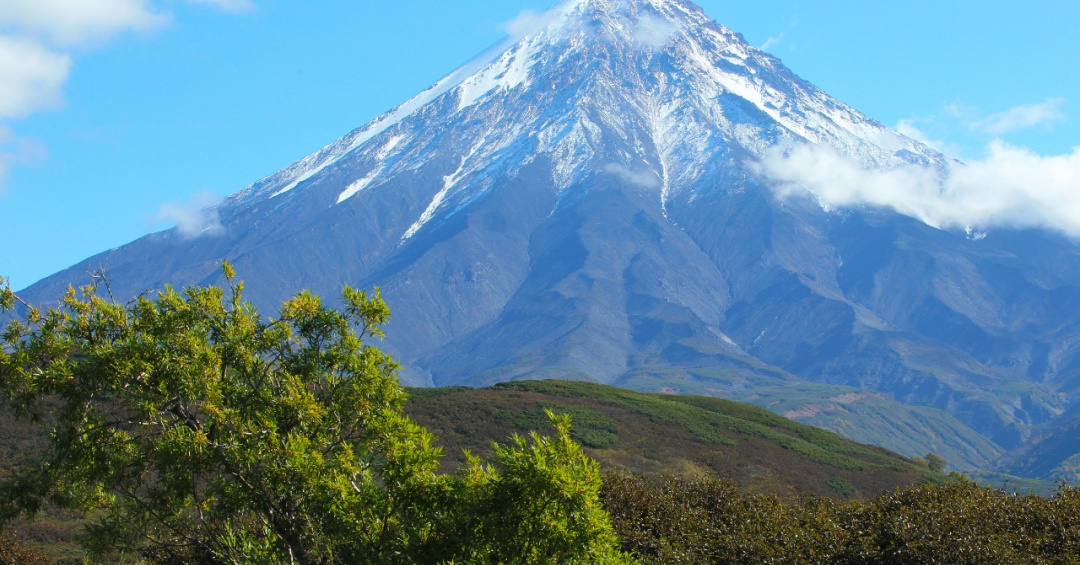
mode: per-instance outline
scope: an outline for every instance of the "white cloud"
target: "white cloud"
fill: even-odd
[[[634,38],[640,43],[649,48],[655,50],[663,49],[673,40],[680,30],[680,26],[673,22],[662,17],[654,15],[644,15],[638,19],[633,29]]]
[[[249,0],[187,0],[189,3],[206,5],[219,10],[230,13],[241,13],[253,11],[256,7],[254,3]]]
[[[91,49],[122,33],[152,31],[168,24],[171,16],[157,10],[150,0],[0,0],[0,120],[21,119],[43,109],[57,106],[62,102],[64,86],[71,72],[73,61],[69,51]],[[11,166],[40,158],[44,151],[39,145],[15,138],[8,126],[0,122],[0,190]],[[242,12],[255,8],[251,0],[186,0],[191,3],[206,4],[226,12]]]
[[[1080,147],[1070,154],[1046,157],[996,140],[989,147],[986,157],[965,164],[953,163],[944,172],[913,165],[891,169],[868,170],[826,146],[802,145],[771,151],[758,166],[758,172],[781,197],[813,194],[825,208],[868,206],[888,208],[940,228],[1046,228],[1080,238]]]
[[[1018,106],[1001,112],[986,114],[973,107],[959,103],[947,105],[938,114],[899,121],[893,128],[904,135],[957,159],[978,161],[986,151],[985,143],[989,139],[1007,138],[1009,134],[1040,126],[1049,127],[1068,118],[1062,110],[1064,99],[1050,99],[1041,103]],[[961,142],[942,140],[947,139],[978,140],[975,145]]]
[[[58,105],[62,98],[62,87],[69,75],[72,63],[70,56],[53,52],[36,41],[19,38],[13,38],[0,35],[0,119],[22,118],[38,110]]]
[[[963,146],[940,139],[931,138],[918,124],[921,122],[931,122],[934,120],[911,120],[900,120],[893,128],[899,133],[923,144],[953,158],[959,158],[968,152]]]
[[[986,114],[973,107],[959,103],[947,105],[940,116],[922,120],[928,122],[937,122],[941,126],[947,127],[959,125],[969,131],[998,137],[1040,126],[1051,126],[1055,123],[1065,121],[1067,117],[1063,111],[1064,99],[1056,98],[1039,103],[1018,106],[996,113]]]
[[[623,165],[614,163],[610,163],[601,168],[601,171],[615,176],[623,181],[636,186],[649,189],[657,189],[661,187],[662,182],[655,172],[646,168],[635,170]]]
[[[128,31],[150,31],[168,23],[168,16],[155,11],[146,0],[0,0],[0,29],[22,35],[32,35],[46,40],[53,45],[64,46],[85,46],[103,42],[120,33]]]
[[[916,120],[910,119],[905,120],[901,120],[895,125],[893,129],[902,134],[921,143],[938,149],[934,140],[930,140],[926,134],[916,124]]]
[[[577,12],[582,7],[580,3],[564,2],[551,9],[541,13],[530,10],[525,10],[512,20],[501,26],[510,39],[514,41],[552,29],[577,29],[582,26],[587,26],[588,22]],[[656,50],[666,47],[681,29],[677,24],[659,15],[648,13],[635,17],[636,11],[630,9],[630,3],[625,0],[610,0],[619,5],[619,17],[632,19],[629,28],[634,40],[644,47]]]
[[[969,124],[972,129],[998,136],[1023,130],[1038,126],[1048,125],[1065,120],[1065,115],[1062,110],[1064,99],[1051,99],[1041,103],[1015,107],[1003,112],[993,114]]]
[[[69,77],[73,63],[71,55],[60,51],[72,48],[86,48],[104,41],[121,32],[150,30],[165,24],[168,18],[152,10],[145,0],[0,0],[0,120],[21,119],[41,110],[61,105],[63,95],[63,87]],[[39,144],[16,137],[8,125],[0,123],[0,189],[12,166],[43,158],[44,150]]]
[[[45,149],[39,143],[16,136],[9,126],[0,124],[0,194],[5,193],[6,182],[10,168],[14,165],[34,162],[43,159],[45,155]]]
[[[767,51],[772,48],[781,44],[783,40],[785,34],[783,32],[777,36],[772,36],[767,39],[759,48],[763,51]]]
[[[155,11],[146,0],[0,0],[0,119],[23,118],[38,110],[58,105],[62,97],[62,88],[71,71],[72,59],[70,54],[60,53],[59,49],[84,48],[103,42],[120,33],[128,31],[148,31],[166,24],[169,17]]]
[[[205,236],[219,236],[224,234],[226,228],[221,224],[217,207],[222,201],[219,196],[209,191],[204,190],[194,195],[189,202],[170,202],[162,205],[157,212],[148,219],[151,224],[171,224],[175,226],[179,235],[185,239],[193,239]]]
[[[543,13],[538,13],[531,10],[526,10],[522,12],[515,18],[502,26],[504,30],[511,39],[517,40],[541,31],[553,24],[559,17],[558,11],[554,9]]]

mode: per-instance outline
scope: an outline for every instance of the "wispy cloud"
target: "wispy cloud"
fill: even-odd
[[[959,158],[967,152],[965,148],[958,144],[941,139],[933,138],[930,134],[926,133],[920,125],[922,123],[928,123],[932,120],[922,120],[910,119],[908,120],[900,120],[894,127],[895,130],[908,137],[953,158]]]
[[[18,137],[8,126],[0,124],[0,195],[6,191],[6,183],[10,168],[15,165],[29,163],[41,160],[45,155],[45,149],[41,144],[34,141]]]
[[[510,21],[503,24],[502,28],[512,40],[517,40],[541,31],[555,23],[561,15],[557,9],[553,9],[545,12],[540,13],[530,10],[526,10]]]
[[[146,31],[165,25],[168,16],[153,11],[144,0],[3,0],[0,12],[0,119],[24,118],[37,111],[59,105],[62,99],[62,89],[71,71],[72,63],[71,49],[88,49],[126,31]]]
[[[1040,103],[1015,107],[1002,112],[992,114],[983,118],[970,122],[969,126],[973,129],[998,136],[1016,132],[1040,126],[1045,126],[1066,120],[1062,108],[1065,100],[1058,98]]]
[[[898,122],[894,127],[895,130],[903,135],[932,147],[937,148],[936,141],[929,139],[926,133],[921,130],[917,124],[917,120],[913,119],[905,119]]]
[[[224,234],[225,228],[220,222],[220,217],[217,208],[222,201],[219,196],[209,191],[201,191],[193,196],[191,200],[184,202],[170,202],[162,205],[157,212],[148,219],[149,223],[156,225],[166,224],[175,226],[178,234],[185,239],[193,239],[206,236],[219,236]]]
[[[540,13],[526,9],[513,19],[500,26],[512,41],[553,29],[576,29],[582,26],[587,26],[588,22],[578,12],[581,8],[580,3],[564,2],[549,10]],[[665,48],[681,30],[677,24],[657,14],[640,12],[633,9],[627,0],[610,0],[619,5],[618,17],[628,19],[629,28],[633,38],[639,45],[648,49],[657,50]]]
[[[167,17],[152,10],[144,0],[0,0],[0,120],[22,119],[42,110],[61,106],[63,99],[63,87],[70,75],[73,63],[71,49],[90,49],[125,31],[146,31],[162,26],[167,22]],[[4,192],[11,167],[44,158],[45,151],[41,144],[18,137],[7,123],[0,122],[0,195]]]
[[[610,163],[601,168],[602,172],[613,175],[625,182],[639,187],[651,189],[661,188],[662,182],[655,172],[647,168],[635,169],[616,163]]]
[[[887,208],[940,228],[1044,228],[1080,238],[1080,147],[1068,155],[1040,156],[1028,150],[996,141],[989,145],[984,158],[963,164],[955,163],[940,171],[916,166],[869,170],[826,146],[804,145],[774,150],[761,161],[757,170],[781,197],[813,196],[824,206],[835,208],[867,206]]]
[[[1053,98],[1040,103],[1021,105],[994,113],[986,113],[965,104],[956,103],[945,106],[939,114],[899,121],[895,128],[902,133],[956,158],[970,156],[972,148],[977,152],[983,149],[982,145],[989,139],[1006,138],[1013,134],[1037,127],[1050,128],[1056,123],[1065,121],[1067,117],[1064,111],[1065,99]],[[939,139],[972,136],[979,140],[978,147],[968,148],[956,143],[947,143]]]
[[[187,0],[189,3],[206,5],[219,10],[230,13],[240,13],[249,12],[255,10],[256,5],[249,0]]]
[[[4,0],[0,16],[0,29],[9,34],[33,37],[58,47],[86,47],[106,41],[118,34],[129,31],[148,31],[167,25],[169,16],[157,11],[145,0]]]
[[[673,22],[660,16],[648,14],[640,17],[634,25],[633,32],[635,40],[640,44],[654,50],[659,50],[664,48],[673,40],[680,30],[680,26]]]
[[[760,47],[761,50],[766,51],[781,44],[784,38],[785,33],[781,33],[780,35],[774,36],[769,37]]]

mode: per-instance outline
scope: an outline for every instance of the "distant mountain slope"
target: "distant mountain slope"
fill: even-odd
[[[1080,368],[1080,246],[1052,233],[999,230],[974,238],[880,208],[829,209],[813,198],[779,197],[760,171],[766,157],[798,146],[821,146],[869,169],[921,166],[930,174],[942,173],[946,158],[834,99],[685,0],[567,0],[537,19],[535,28],[481,55],[417,96],[311,155],[233,194],[216,211],[219,222],[197,237],[170,229],[84,261],[25,290],[27,300],[48,304],[102,265],[112,273],[114,294],[125,298],[169,284],[218,283],[217,263],[228,257],[248,283],[249,296],[266,309],[302,288],[333,298],[344,284],[381,287],[394,313],[384,345],[404,364],[403,381],[416,386],[478,385],[524,378],[584,379],[633,387],[643,382],[676,388],[689,379],[716,397],[799,383],[841,385],[880,393],[892,401],[944,411],[987,441],[969,461],[1019,447],[1076,403]],[[936,447],[931,433],[911,445],[930,451]]]
[[[1072,484],[1080,483],[1080,405],[1076,407],[1048,425],[1028,443],[1006,454],[1000,465],[1000,470],[1015,475],[1053,481],[1065,480]]]
[[[1001,449],[945,412],[934,408],[906,405],[890,399],[883,394],[834,385],[805,384],[789,387],[756,389],[733,395],[732,399],[762,407],[798,422],[832,431],[852,440],[879,445],[909,457],[924,457],[929,451],[942,457],[949,463],[950,468],[966,472],[977,469],[992,468],[1002,454]]]
[[[924,457],[929,451],[945,458],[952,468],[964,472],[994,468],[1003,450],[946,412],[936,408],[903,404],[881,393],[843,386],[801,382],[789,374],[777,373],[771,381],[762,377],[751,382],[743,378],[739,388],[732,390],[733,372],[699,370],[690,372],[668,367],[639,368],[615,384],[638,391],[726,397],[758,406],[799,422],[828,430],[855,441],[875,444],[909,457]]]
[[[490,452],[491,441],[506,442],[511,434],[551,430],[544,410],[572,415],[574,436],[605,469],[622,469],[640,473],[708,473],[734,480],[756,491],[818,494],[828,496],[869,495],[928,480],[942,480],[943,476],[884,449],[855,443],[825,431],[790,421],[758,407],[714,398],[639,393],[597,384],[561,381],[518,381],[484,389],[455,388],[414,390],[405,411],[435,434],[451,466],[462,464],[464,448],[477,453]]]

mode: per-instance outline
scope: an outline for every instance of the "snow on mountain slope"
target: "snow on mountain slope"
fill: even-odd
[[[560,191],[582,177],[603,169],[602,158],[637,169],[647,168],[659,178],[662,202],[674,191],[694,184],[723,146],[733,143],[756,158],[781,141],[823,143],[869,167],[941,162],[941,155],[863,116],[790,73],[776,59],[746,43],[739,35],[707,18],[698,8],[682,1],[571,0],[541,17],[537,29],[488,51],[388,113],[281,172],[260,181],[237,196],[241,200],[280,197],[337,167],[355,170],[355,161],[366,162],[360,175],[338,197],[338,204],[417,163],[411,159],[436,120],[441,128],[452,128],[469,141],[469,157],[445,176],[453,180],[439,192],[413,227],[420,228],[439,208],[457,209],[486,190],[484,182],[461,182],[492,166],[494,157],[501,154],[511,174],[540,156],[552,157],[558,164],[553,180]],[[626,147],[615,155],[598,152],[603,131],[619,135]],[[512,161],[512,147],[531,143],[530,158]],[[454,109],[431,116],[424,110],[434,107]]]

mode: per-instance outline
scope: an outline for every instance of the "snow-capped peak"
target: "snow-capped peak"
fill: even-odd
[[[567,0],[545,13],[516,21],[503,44],[487,51],[400,106],[287,169],[248,188],[239,198],[274,198],[333,179],[345,183],[327,198],[330,205],[342,204],[404,172],[436,160],[448,163],[435,177],[441,180],[423,211],[401,238],[409,239],[440,214],[451,214],[487,192],[498,180],[541,158],[552,162],[551,187],[559,195],[581,179],[615,168],[649,173],[639,178],[661,179],[660,183],[642,183],[641,190],[655,190],[660,208],[692,186],[718,159],[730,159],[733,147],[759,158],[776,145],[791,142],[826,144],[868,166],[888,166],[907,160],[935,161],[941,158],[933,151],[870,120],[789,72],[778,60],[746,43],[738,34],[708,19],[700,9],[685,0]]]

